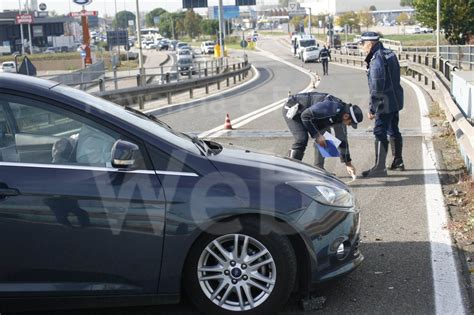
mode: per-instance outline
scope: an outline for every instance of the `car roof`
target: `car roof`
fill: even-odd
[[[61,83],[37,78],[29,76],[16,74],[0,73],[0,87],[8,89],[25,91],[29,91],[40,88],[41,89],[50,89],[55,86]]]
[[[15,62],[13,61],[6,61],[8,62],[3,62],[2,65],[9,65],[13,64],[14,66]]]

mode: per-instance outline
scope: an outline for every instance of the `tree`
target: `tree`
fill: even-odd
[[[201,30],[203,34],[212,36],[217,34],[219,29],[219,21],[217,20],[202,20],[201,23]]]
[[[202,17],[194,12],[192,9],[191,9],[186,12],[185,17],[183,22],[185,31],[191,38],[193,38],[199,35],[200,35],[201,31],[200,22],[201,24]]]
[[[118,12],[112,24],[114,28],[116,27],[124,29],[127,29],[128,27],[128,21],[130,20],[134,20],[134,22],[136,18],[135,14],[129,11],[121,11],[119,12]]]
[[[160,16],[160,20],[159,24],[160,34],[164,36],[177,39],[180,32],[182,32],[182,22],[181,22],[184,18],[184,12],[180,12],[176,13],[164,13]],[[173,31],[174,29],[174,33],[173,35]]]
[[[440,23],[441,27],[444,31],[445,37],[451,44],[465,44],[468,40],[470,34],[474,34],[474,1],[460,0],[445,0],[441,2],[441,8]],[[414,0],[413,4],[416,11],[416,17],[419,22],[427,27],[436,28],[436,0]]]
[[[155,17],[159,17],[163,14],[168,12],[167,11],[161,8],[156,8],[145,15],[145,24],[150,27],[155,26],[154,19]]]
[[[400,0],[400,6],[404,6],[402,7],[408,6],[413,7],[413,4],[414,0]]]
[[[373,16],[370,12],[366,11],[362,11],[358,13],[359,21],[361,25],[366,27],[366,28],[368,32],[369,26],[373,26]]]
[[[410,18],[407,13],[404,12],[402,13],[396,18],[396,22],[401,25],[407,25],[407,24],[410,19]]]
[[[299,16],[294,16],[291,20],[291,24],[294,26],[295,30],[299,30],[300,28],[300,23],[301,25],[303,21],[304,23],[303,17]]]
[[[376,11],[377,10],[375,5],[371,5],[369,8],[369,11]]]
[[[347,12],[341,15],[337,21],[338,25],[343,27],[343,26],[347,24],[351,29],[356,28],[358,28],[360,20],[360,16],[353,11],[349,12]]]

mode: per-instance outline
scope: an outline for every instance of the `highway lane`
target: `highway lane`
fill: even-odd
[[[406,84],[402,84],[405,90],[405,108],[401,113],[401,127],[405,137],[404,156],[407,167],[405,172],[391,172],[389,177],[381,179],[359,179],[349,184],[355,193],[362,212],[362,242],[361,249],[367,259],[361,267],[345,279],[324,285],[318,293],[328,298],[324,309],[324,313],[379,313],[383,312],[419,314],[435,314],[435,295],[433,281],[430,235],[428,221],[425,185],[425,181],[436,175],[433,169],[424,169],[422,145],[424,141],[420,121],[419,101],[413,89]],[[226,133],[216,140],[228,146],[248,148],[272,154],[285,155],[292,142],[290,135],[285,133],[286,127],[279,108],[272,112],[253,121],[237,130]],[[368,109],[368,91],[366,73],[361,70],[330,64],[330,76],[322,76],[318,90],[334,94],[346,101],[360,105],[366,113]],[[373,123],[365,119],[357,131],[350,128],[349,138],[353,160],[359,172],[372,166],[374,159],[373,136],[370,131]],[[301,62],[290,55],[289,48],[277,40],[263,38],[259,43],[259,47],[266,51],[272,52],[280,58],[299,66]],[[345,167],[336,159],[327,162],[327,169],[349,182],[350,178],[345,172]],[[292,313],[299,310],[294,300],[282,313]],[[321,73],[321,64],[306,64],[305,67]],[[314,157],[314,150],[309,149],[304,160],[310,164]],[[183,111],[179,116],[179,120],[186,122],[190,117]],[[185,130],[199,132],[204,129],[188,125]],[[269,67],[283,67],[274,61]],[[271,86],[266,95],[274,91]],[[445,291],[436,294],[446,295]],[[292,68],[286,67],[289,71],[293,72]],[[429,102],[429,95],[424,96]],[[163,120],[168,122],[166,115]]]

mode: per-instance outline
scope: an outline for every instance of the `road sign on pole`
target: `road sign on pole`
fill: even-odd
[[[91,1],[93,0],[73,0],[73,2],[77,4],[83,6],[88,5],[93,2]]]
[[[91,16],[98,16],[98,11],[88,11],[82,10],[84,11],[76,12],[70,12],[69,15],[70,17],[74,17]]]
[[[242,48],[246,48],[248,46],[248,42],[246,40],[242,40],[240,43],[240,45]]]

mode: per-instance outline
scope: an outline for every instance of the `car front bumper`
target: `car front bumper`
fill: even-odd
[[[337,277],[342,276],[352,271],[360,265],[364,259],[359,250],[360,220],[360,211],[355,209],[342,209],[324,205],[313,202],[297,221],[299,227],[309,253],[311,264],[311,283],[315,284],[333,279]]]

